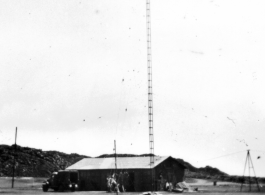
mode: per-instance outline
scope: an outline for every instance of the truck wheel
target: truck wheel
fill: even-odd
[[[71,190],[71,192],[75,192],[75,187],[72,187]]]
[[[60,185],[58,191],[63,192],[64,190],[64,189],[63,185]]]
[[[42,186],[43,192],[47,192],[48,190],[48,186],[46,185],[44,185]]]

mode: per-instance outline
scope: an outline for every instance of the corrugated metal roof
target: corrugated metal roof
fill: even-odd
[[[89,170],[108,169],[115,169],[115,158],[84,158],[66,169],[69,170]],[[117,157],[117,169],[149,169],[150,167],[150,157]],[[168,158],[170,157],[168,156],[161,157],[159,156],[155,156],[155,160],[154,167],[156,166]]]

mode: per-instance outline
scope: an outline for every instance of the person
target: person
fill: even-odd
[[[170,181],[169,186],[169,191],[172,191],[173,187],[173,185]]]
[[[125,192],[126,191],[124,187],[124,175],[122,171],[121,171],[119,175],[119,179],[118,183],[120,184],[121,192]]]
[[[114,174],[111,179],[111,187],[113,190],[114,191],[119,192],[119,185],[116,181],[114,177]]]
[[[169,189],[169,184],[170,183],[166,182],[166,186],[164,187],[166,187],[166,191],[170,190]]]
[[[119,183],[116,182],[115,190],[116,192],[120,192],[119,189]]]
[[[123,182],[124,190],[126,191],[130,190],[130,185],[129,178],[130,180],[129,175],[129,174],[126,170],[123,174]]]
[[[159,188],[159,190],[164,190],[163,182],[163,178],[162,173],[161,171],[158,178]]]
[[[112,192],[111,187],[111,180],[110,176],[107,176],[107,190],[108,192]]]

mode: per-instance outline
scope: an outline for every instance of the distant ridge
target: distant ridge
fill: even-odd
[[[209,166],[207,166],[203,168],[197,168],[182,159],[176,159],[179,163],[184,165],[190,171],[187,173],[193,175],[191,176],[199,177],[204,175],[211,176],[227,176],[229,175],[225,173],[216,168]],[[153,154],[143,154],[139,155],[131,154],[116,154],[117,157],[134,157],[149,156]],[[115,157],[115,154],[104,154],[97,157],[95,158],[106,158]]]

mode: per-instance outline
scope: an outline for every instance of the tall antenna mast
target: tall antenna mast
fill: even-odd
[[[150,0],[146,0],[146,20],[147,40],[147,58],[148,78],[148,110],[149,130],[149,139],[150,157],[150,161],[151,181],[151,188],[153,192],[154,190],[154,183],[155,175],[153,167],[154,169],[154,143],[153,124],[153,110],[152,83],[152,66],[151,39],[151,21],[150,4]]]

